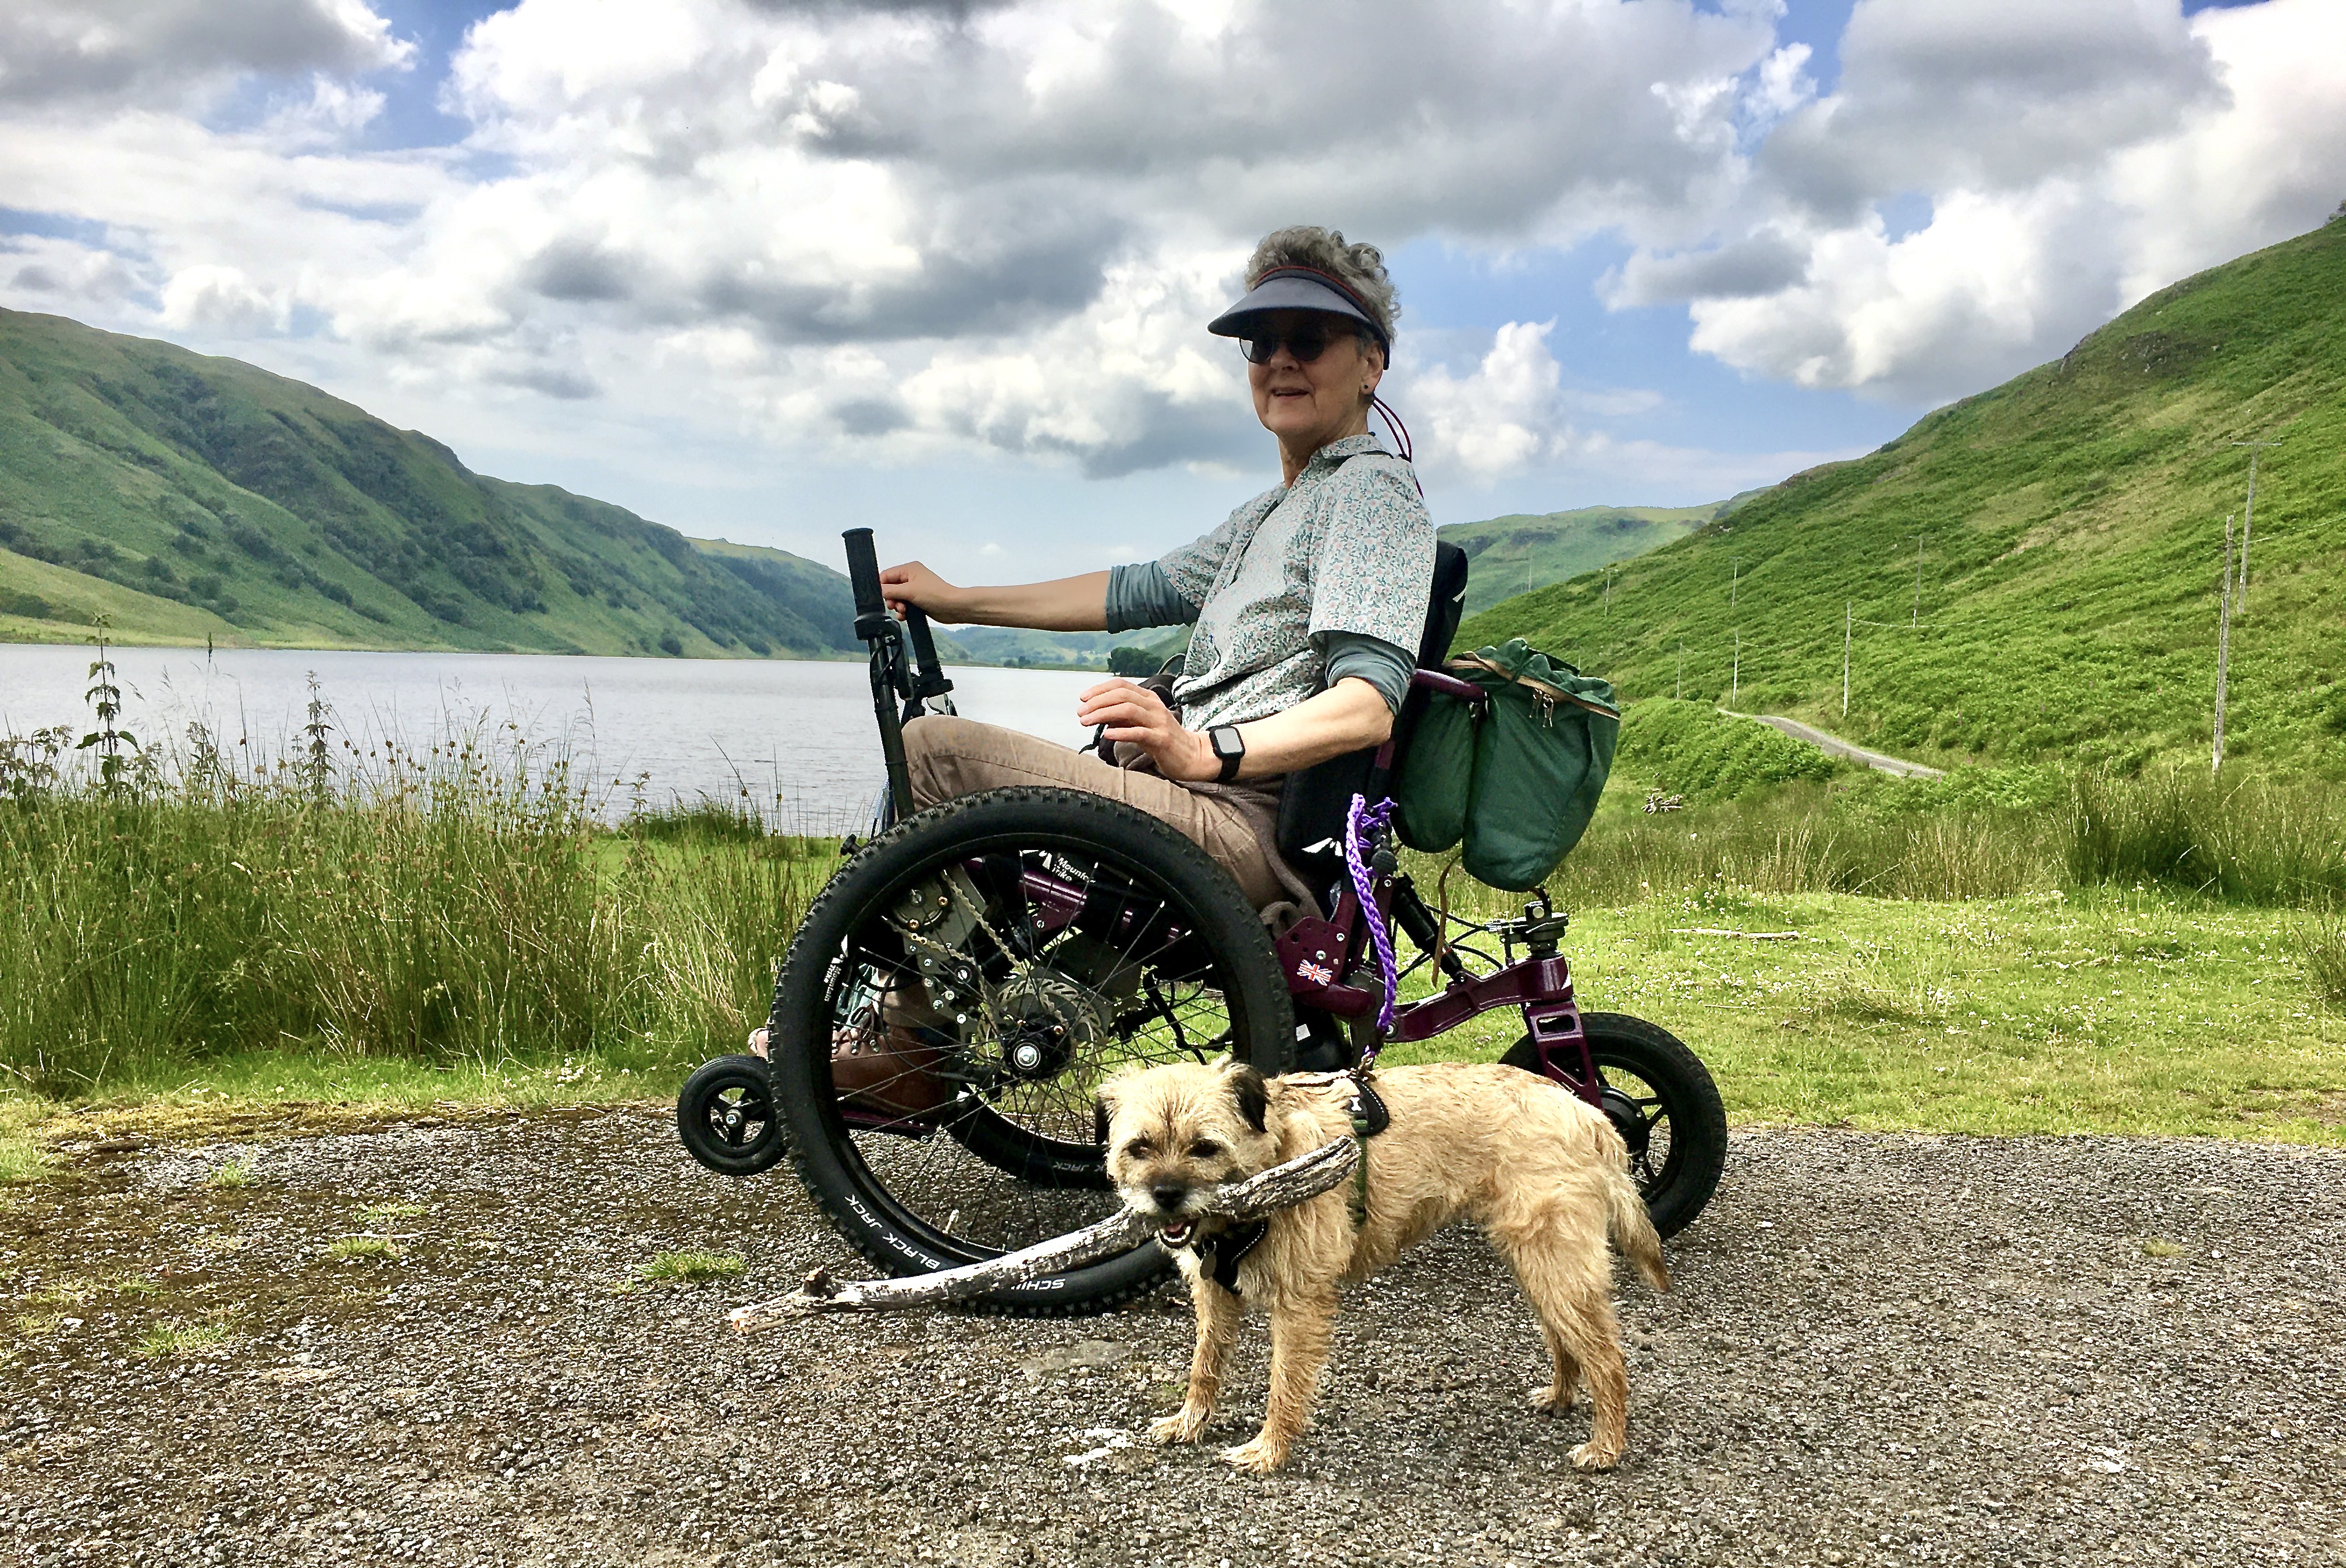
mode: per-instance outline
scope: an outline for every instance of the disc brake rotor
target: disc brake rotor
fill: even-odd
[[[1112,1010],[1107,1000],[1087,987],[1050,968],[1036,964],[995,989],[989,1002],[989,1015],[1007,1071],[1016,1078],[1030,1082],[1052,1076],[1064,1070],[1079,1052],[1100,1044],[1112,1034]]]

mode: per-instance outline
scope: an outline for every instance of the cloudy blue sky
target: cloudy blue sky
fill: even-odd
[[[839,527],[872,524],[891,548],[968,577],[1053,574],[1151,553],[1203,529],[1276,473],[1230,346],[1202,333],[1257,234],[1288,221],[1326,222],[1385,247],[1404,305],[1392,398],[1413,425],[1436,514],[1445,522],[1599,503],[1694,504],[1879,444],[1925,410],[2038,363],[2164,282],[2316,225],[2346,196],[2346,4],[2339,0],[15,0],[0,14],[0,301],[260,362],[444,440],[479,471],[599,494],[679,527],[833,557]]]

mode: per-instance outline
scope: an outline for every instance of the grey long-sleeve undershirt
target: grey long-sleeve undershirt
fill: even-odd
[[[1146,627],[1195,623],[1199,607],[1180,596],[1159,562],[1114,565],[1110,569],[1105,606],[1107,631],[1121,632]],[[1376,636],[1332,630],[1318,637],[1325,660],[1325,684],[1331,687],[1340,678],[1355,677],[1367,681],[1396,714],[1406,694],[1416,660],[1412,653]]]

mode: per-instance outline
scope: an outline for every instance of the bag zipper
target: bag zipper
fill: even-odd
[[[1556,704],[1567,703],[1601,716],[1617,719],[1620,716],[1617,709],[1528,676],[1514,674],[1496,663],[1471,654],[1455,657],[1446,661],[1448,667],[1479,669],[1525,687],[1535,694],[1535,700],[1543,705],[1544,724],[1552,728]]]

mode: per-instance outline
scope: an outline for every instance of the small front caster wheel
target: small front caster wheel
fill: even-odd
[[[750,1054],[735,1054],[714,1059],[695,1071],[680,1090],[677,1109],[678,1134],[692,1156],[709,1170],[730,1176],[753,1176],[766,1171],[786,1153],[785,1129],[774,1112],[766,1062]]]

